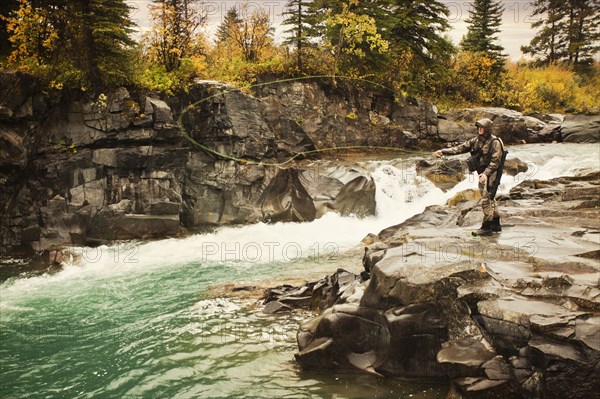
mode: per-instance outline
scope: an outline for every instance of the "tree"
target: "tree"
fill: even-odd
[[[152,23],[152,29],[146,39],[149,43],[148,54],[150,58],[165,66],[167,73],[181,67],[182,60],[192,55],[198,50],[196,45],[198,41],[198,30],[205,22],[206,16],[193,7],[197,0],[153,0],[153,3],[149,6]]]
[[[240,17],[238,12],[229,10],[223,22],[219,25],[217,35],[217,45],[227,47],[232,51],[239,51],[242,55],[243,59],[248,62],[256,62],[263,58],[264,52],[273,46],[273,35],[274,29],[270,22],[268,12],[259,9],[250,14],[248,12],[248,3],[244,3],[241,8],[242,17]]]
[[[297,69],[301,74],[303,71],[303,64],[302,60],[304,47],[309,46],[309,40],[307,30],[309,29],[308,20],[309,22],[308,13],[310,2],[299,0],[290,0],[287,5],[283,14],[287,18],[283,21],[283,25],[287,25],[291,27],[284,32],[289,36],[284,40],[284,44],[292,45],[296,47],[297,63]]]
[[[462,50],[477,53],[483,53],[488,57],[495,61],[495,65],[493,69],[498,72],[502,70],[505,58],[504,49],[501,45],[497,43],[498,39],[496,35],[502,30],[500,29],[504,7],[499,1],[487,0],[475,0],[472,5],[472,9],[469,10],[469,16],[466,20],[468,27],[467,33],[463,38],[460,44]]]
[[[11,14],[19,8],[19,0],[3,0],[0,4],[0,56],[9,54],[11,45],[10,46],[9,35],[10,37],[7,27],[7,21]]]
[[[443,35],[450,27],[447,19],[449,11],[446,5],[438,1],[404,0],[396,0],[392,9],[390,40],[400,49],[408,50],[418,57],[427,61],[437,57],[452,54],[452,44]]]
[[[563,43],[567,45],[567,63],[576,67],[591,64],[593,61],[593,57],[600,49],[599,41],[600,39],[600,2],[597,0],[568,0],[564,2],[568,21]]]
[[[538,17],[540,18],[531,24],[532,28],[539,29],[538,33],[532,39],[529,45],[521,46],[521,51],[526,54],[530,54],[543,63],[549,65],[556,63],[566,54],[566,46],[560,41],[561,32],[564,32],[565,24],[564,20],[565,16],[564,4],[564,0],[536,0],[533,4],[534,9],[531,15],[533,17]]]
[[[15,64],[29,64],[33,62],[35,66],[46,66],[52,59],[52,54],[57,50],[57,43],[59,36],[55,27],[52,23],[52,18],[50,12],[46,9],[35,7],[27,0],[21,0],[18,9],[13,12],[11,16],[6,18],[9,40],[12,44],[12,51],[8,58],[9,61]]]
[[[243,21],[240,17],[238,13],[237,8],[233,7],[228,9],[226,14],[223,20],[219,25],[217,29],[216,37],[218,42],[226,42],[231,36],[231,32],[241,25]]]
[[[332,54],[333,58],[329,73],[334,77],[339,72],[362,75],[369,74],[382,59],[381,55],[386,53],[390,43],[383,38],[379,22],[373,15],[383,14],[382,1],[336,0],[332,1],[322,0],[314,0],[309,9],[310,29],[306,31],[308,36],[320,45],[324,52]]]
[[[579,0],[537,0],[534,4],[533,16],[541,17],[532,24],[532,28],[539,30],[528,46],[520,48],[524,53],[530,54],[539,62],[545,64],[551,64],[559,62],[563,62],[576,67],[585,66],[593,63],[594,54],[600,50],[599,42],[600,38],[600,2],[596,0],[589,1]]]
[[[447,80],[450,60],[455,51],[453,44],[444,34],[450,27],[447,19],[449,11],[446,5],[437,1],[403,0],[394,0],[389,3],[389,11],[382,21],[386,21],[382,29],[389,41],[391,49],[388,69],[395,72],[386,75],[388,84],[394,87],[401,92],[421,95],[434,93],[442,80]]]
[[[85,88],[98,88],[102,86],[123,84],[131,80],[132,70],[130,63],[134,41],[129,37],[133,24],[129,18],[129,8],[124,0],[82,0],[78,1],[56,0],[21,0],[18,8],[7,20],[7,28],[14,48],[8,60],[16,67],[27,67],[55,87],[60,88],[65,84],[72,87]]]
[[[128,82],[132,73],[132,49],[135,44],[130,35],[133,31],[133,23],[129,17],[130,7],[122,0],[83,0],[82,5],[82,46],[81,50],[82,58],[80,67],[84,72],[93,87],[97,87],[101,85],[120,85]],[[73,48],[74,53],[77,48]]]

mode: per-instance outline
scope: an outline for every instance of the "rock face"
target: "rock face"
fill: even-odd
[[[290,82],[274,85],[259,86],[255,90],[257,95],[265,105],[265,118],[268,124],[285,133],[279,140],[286,147],[293,147],[308,139],[319,149],[348,146],[382,146],[412,148],[418,145],[421,140],[429,140],[437,135],[437,109],[431,103],[413,98],[399,98],[390,91],[374,90],[368,87],[358,88],[341,81],[335,89],[329,79],[317,81],[313,80]]]
[[[540,143],[556,141],[561,141],[561,121],[556,119],[550,119],[546,122],[534,117],[524,115],[516,111],[500,108],[469,108],[461,110],[454,111],[442,116],[445,120],[439,124],[439,138],[446,142],[463,142],[476,134],[475,122],[482,118],[490,118],[493,122],[492,133],[503,140],[506,145],[522,142],[533,143]]]
[[[375,213],[375,188],[372,178],[363,170],[314,161],[284,162],[290,157],[316,148],[310,136],[285,115],[272,114],[278,99],[259,99],[226,85],[214,82],[198,82],[187,94],[165,99],[130,93],[123,87],[95,100],[69,101],[59,107],[39,95],[27,75],[14,74],[0,79],[3,102],[0,123],[1,158],[0,195],[2,250],[20,249],[39,252],[70,244],[93,245],[116,240],[161,238],[218,225],[251,223],[261,221],[310,221],[330,211],[365,216]]]
[[[401,224],[385,229],[375,237],[370,234],[363,262],[371,277],[360,300],[333,306],[300,326],[296,358],[303,368],[314,370],[349,370],[410,378],[451,380],[454,391],[464,398],[534,398],[593,398],[600,390],[598,367],[600,360],[600,291],[597,236],[600,231],[600,171],[585,176],[556,178],[549,181],[527,181],[512,189],[500,208],[504,231],[491,237],[472,237],[469,232],[478,227],[481,217],[476,201],[460,201],[451,207],[433,206]]]
[[[465,110],[440,120],[435,105],[413,98],[397,98],[391,93],[356,87],[342,82],[334,88],[329,80],[298,81],[256,86],[253,95],[240,92],[237,88],[216,82],[198,81],[189,91],[170,98],[160,98],[120,88],[97,98],[70,99],[42,94],[35,79],[19,73],[0,73],[0,226],[2,251],[21,249],[40,252],[62,245],[93,245],[115,240],[161,238],[218,225],[251,223],[261,221],[305,221],[317,218],[330,211],[365,216],[375,213],[375,189],[373,181],[364,170],[306,159],[320,157],[320,151],[349,146],[381,146],[391,150],[438,146],[440,141],[459,141],[470,135],[473,121],[480,116],[491,117],[508,144],[518,139],[545,141],[554,139],[561,120],[550,118],[544,122],[506,110],[492,109]],[[424,171],[446,188],[462,177],[463,161],[449,165],[422,165]],[[582,136],[588,141],[590,134],[566,131],[570,141]],[[594,128],[596,122],[586,120],[587,131]]]

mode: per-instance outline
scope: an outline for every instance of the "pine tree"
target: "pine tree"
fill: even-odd
[[[241,25],[243,21],[240,17],[238,13],[237,8],[233,7],[227,10],[227,12],[223,20],[219,25],[217,29],[216,37],[218,42],[226,42],[231,36],[231,32],[236,29]]]
[[[583,0],[537,0],[534,4],[533,16],[537,16],[541,18],[532,24],[532,28],[539,30],[528,46],[522,46],[521,50],[527,54],[531,54],[539,62],[546,64],[561,62],[577,67],[593,64],[593,57],[600,49],[600,2],[596,0],[589,1]]]
[[[103,86],[124,84],[131,80],[132,74],[131,61],[134,42],[129,36],[132,31],[133,24],[129,18],[129,7],[124,0],[82,0],[78,1],[58,0],[21,0],[19,7],[6,21],[13,49],[8,61],[31,68],[31,72],[37,73],[53,87],[60,88],[64,86],[95,89]]]
[[[593,57],[600,49],[599,40],[600,42],[600,1],[596,0],[568,0],[564,3],[566,8],[567,20],[567,26],[563,43],[567,45],[567,62],[576,67],[587,65],[593,63]]]
[[[303,64],[302,60],[304,48],[309,45],[309,41],[307,32],[309,28],[308,23],[310,21],[309,12],[309,7],[311,3],[303,0],[290,0],[287,5],[283,14],[286,18],[283,22],[283,24],[291,27],[283,32],[287,34],[287,38],[284,40],[284,44],[295,46],[297,58],[297,69],[301,74],[303,71]]]
[[[130,35],[133,31],[133,23],[129,17],[130,7],[122,0],[91,0],[84,2],[83,15],[83,44],[87,47],[87,51],[81,52],[88,58],[82,61],[81,66],[90,81],[91,85],[95,87],[102,85],[118,85],[127,83],[132,74],[132,49],[135,44]]]
[[[450,54],[452,50],[452,45],[443,35],[450,27],[447,19],[449,11],[446,5],[438,1],[404,0],[397,0],[393,6],[393,11],[391,21],[391,31],[390,40],[400,49],[409,50],[419,58],[426,60]]]
[[[497,34],[501,31],[502,15],[505,7],[499,1],[489,0],[475,0],[472,4],[472,9],[469,10],[469,16],[466,20],[468,27],[467,33],[463,38],[460,45],[463,50],[478,53],[485,53],[486,56],[495,61],[495,66],[494,70],[499,71],[503,68],[505,58],[504,49],[498,42]]]
[[[564,32],[565,24],[564,0],[536,0],[533,4],[534,9],[531,16],[540,18],[531,24],[532,28],[540,30],[530,42],[528,46],[521,46],[521,51],[526,54],[530,54],[544,64],[553,64],[559,61],[566,53],[566,46],[561,45],[561,32]],[[541,17],[545,16],[545,19]]]

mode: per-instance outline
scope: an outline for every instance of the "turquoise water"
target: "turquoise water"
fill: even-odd
[[[368,375],[335,373],[320,374],[303,371],[294,360],[298,323],[311,315],[302,311],[277,317],[263,315],[254,299],[228,299],[215,294],[213,288],[227,283],[270,286],[287,279],[315,280],[342,267],[354,272],[361,271],[360,251],[354,249],[366,234],[400,222],[430,204],[442,204],[458,190],[471,187],[474,183],[467,180],[454,190],[444,193],[392,161],[369,163],[377,183],[378,216],[361,220],[330,215],[312,223],[296,224],[257,225],[221,229],[211,234],[142,243],[124,243],[109,247],[72,249],[75,255],[60,273],[28,278],[15,278],[0,284],[0,398],[7,398],[438,398],[445,397],[448,386],[372,377]],[[536,163],[536,172],[504,182],[505,190],[525,178],[549,177],[570,173],[580,168],[599,168],[598,145],[572,146],[533,146],[514,148],[512,154]],[[577,163],[570,155],[578,152]]]
[[[55,276],[14,281],[3,286],[1,366],[2,372],[1,397],[6,398],[93,398],[151,398],[324,397],[399,397],[412,394],[422,397],[442,397],[446,387],[378,379],[367,376],[310,374],[302,371],[292,358],[296,349],[295,336],[299,321],[309,315],[305,313],[273,317],[262,315],[251,302],[218,298],[206,299],[206,286],[232,280],[257,281],[286,273],[287,265],[283,263],[240,268],[213,263],[190,263],[147,271],[139,270],[115,277],[73,271],[69,279]]]

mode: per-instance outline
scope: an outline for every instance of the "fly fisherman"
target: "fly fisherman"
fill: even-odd
[[[497,205],[494,197],[499,184],[500,177],[502,173],[503,166],[506,155],[503,144],[500,139],[491,134],[493,122],[488,117],[477,121],[475,125],[478,129],[478,135],[457,146],[436,151],[435,156],[440,157],[444,155],[455,155],[470,152],[471,156],[467,160],[470,172],[477,171],[479,178],[479,188],[482,199],[482,206],[484,217],[483,222],[480,229],[474,234],[479,235],[490,235],[494,232],[501,232],[500,218],[497,209]]]

